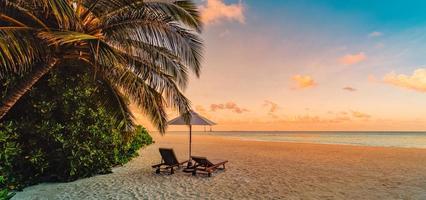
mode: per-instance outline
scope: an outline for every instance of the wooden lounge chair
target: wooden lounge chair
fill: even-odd
[[[156,168],[156,173],[158,174],[160,173],[162,169],[168,170],[169,168],[170,170],[170,174],[174,174],[174,169],[175,167],[179,168],[185,163],[189,161],[180,162],[178,161],[174,152],[173,149],[165,148],[159,148],[159,151],[161,155],[162,159],[160,164],[154,165],[153,164],[152,168]],[[163,168],[162,167],[162,166],[166,166]]]
[[[193,167],[194,169],[192,173],[195,177],[196,173],[197,175],[197,171],[204,172],[202,173],[207,173],[209,177],[210,177],[213,172],[219,169],[225,169],[225,164],[229,161],[225,160],[213,160],[211,161],[206,158],[207,157],[191,156],[192,159],[195,163]],[[221,168],[219,167],[222,166]]]

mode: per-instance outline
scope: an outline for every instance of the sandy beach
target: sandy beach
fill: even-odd
[[[226,170],[215,174],[211,177],[200,176],[194,177],[189,174],[178,172],[173,175],[156,175],[150,165],[160,162],[159,147],[170,147],[174,148],[180,161],[187,157],[187,149],[188,135],[170,133],[165,136],[153,135],[156,143],[141,150],[139,156],[124,166],[114,168],[111,174],[97,176],[66,183],[42,184],[26,188],[23,192],[19,192],[13,199],[146,199],[405,199],[426,199],[426,149],[392,148],[313,144],[274,142],[244,141],[225,137],[193,135],[193,155],[199,155],[230,160]]]

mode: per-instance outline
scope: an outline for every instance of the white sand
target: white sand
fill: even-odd
[[[183,160],[187,154],[187,135],[168,134],[164,137],[155,136],[157,143],[140,151],[140,156],[124,166],[115,168],[112,174],[104,175],[83,179],[70,183],[42,184],[26,188],[23,192],[19,192],[13,199],[188,199],[378,199],[385,200],[392,199],[421,200],[426,199],[426,149],[383,148],[334,145],[307,144],[276,142],[241,141],[227,138],[210,136],[194,136],[193,155],[201,155],[213,158],[221,158],[229,160],[226,171],[217,173],[210,178],[203,176],[197,178],[179,171],[173,175],[156,175],[150,166],[159,162],[160,158],[157,147],[173,147],[177,153],[178,159]]]

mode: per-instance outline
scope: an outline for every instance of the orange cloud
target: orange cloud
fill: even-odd
[[[359,63],[367,59],[367,57],[364,52],[361,52],[357,54],[348,54],[340,58],[339,61],[342,64],[347,65],[351,65]]]
[[[241,23],[245,23],[244,8],[244,7],[241,1],[237,4],[231,4],[227,5],[223,0],[206,0],[206,3],[200,7],[201,15],[202,19],[204,23],[209,24],[217,23],[223,21],[236,21]]]
[[[224,110],[231,110],[233,112],[240,114],[244,112],[248,112],[250,110],[243,108],[239,107],[236,103],[232,102],[228,102],[224,104],[211,104],[210,107],[211,111]]]
[[[300,116],[296,116],[289,118],[290,119],[284,121],[288,122],[301,123],[322,123],[325,121],[318,116],[302,115],[298,115]]]
[[[311,76],[307,75],[296,75],[292,77],[292,79],[296,85],[297,87],[297,88],[301,89],[313,87],[317,85],[317,84],[313,79]]]
[[[385,75],[384,79],[383,79],[385,83],[391,84],[391,85],[403,88],[415,90],[421,92],[426,92],[426,69],[418,69],[414,71],[412,75],[396,74],[393,72],[386,75]]]
[[[358,90],[352,87],[348,86],[341,89],[351,92],[354,92]]]
[[[357,111],[351,111],[353,117],[360,119],[364,119],[367,120],[371,118],[371,115]]]

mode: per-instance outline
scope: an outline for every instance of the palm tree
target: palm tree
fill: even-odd
[[[182,114],[189,112],[190,102],[181,92],[186,86],[188,82],[188,74],[190,70],[198,77],[200,73],[200,63],[203,47],[199,34],[202,27],[198,10],[194,2],[190,0],[178,0],[174,1],[160,0],[155,1],[145,0],[0,0],[0,77],[11,76],[19,76],[21,81],[6,94],[0,105],[0,120],[4,117],[17,101],[31,89],[42,77],[53,69],[65,69],[70,66],[65,63],[81,63],[99,79],[106,83],[114,95],[115,107],[124,121],[128,124],[132,124],[132,116],[125,102],[127,96],[140,107],[162,133],[167,127],[167,116],[164,107],[172,107]]]

